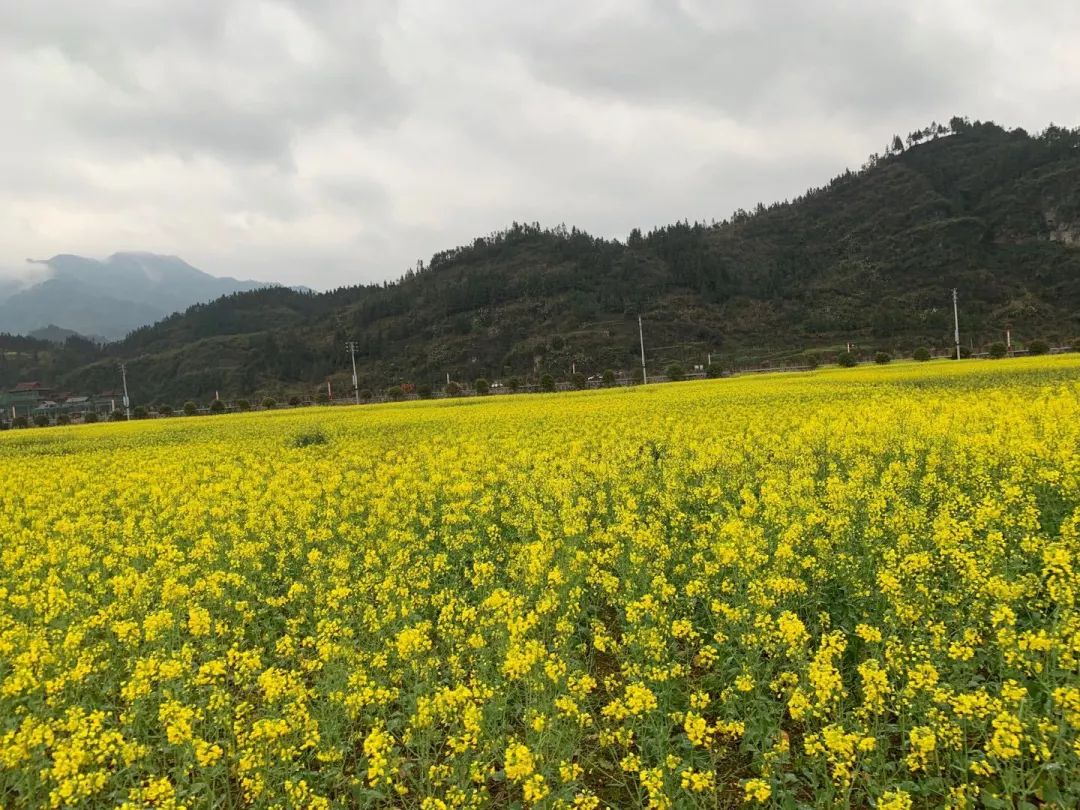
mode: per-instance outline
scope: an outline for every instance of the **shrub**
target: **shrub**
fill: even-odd
[[[49,426],[50,422],[49,417],[44,414],[37,414],[33,416],[33,422],[36,427],[44,427]]]
[[[66,414],[59,414],[56,419],[56,423],[58,426],[65,425],[70,425],[72,421],[70,415]]]
[[[608,369],[603,372],[602,381],[605,386],[613,386],[616,382],[616,376],[614,370]]]
[[[315,445],[324,445],[328,443],[328,438],[321,428],[315,428],[302,432],[294,436],[291,443],[293,447],[299,448],[303,448]]]
[[[854,353],[850,352],[843,352],[838,355],[837,363],[840,367],[849,368],[856,366],[858,364],[858,360]]]
[[[251,402],[246,399],[240,399],[236,401],[235,405],[238,410],[243,412],[251,410]]]
[[[262,401],[262,407],[267,410],[275,408],[277,405],[277,401],[274,397],[266,396]]]
[[[158,408],[158,412],[161,416],[166,417],[171,417],[174,413],[173,407],[167,404],[163,404]]]
[[[83,417],[83,422],[86,424],[93,424],[98,422],[99,418],[97,413],[92,411],[84,414]]]
[[[485,395],[489,393],[490,385],[488,381],[484,378],[479,378],[475,380],[473,385],[474,389],[478,395]]]
[[[684,380],[684,371],[681,365],[677,364],[670,364],[666,370],[666,375],[670,381],[675,382]]]
[[[11,425],[6,421],[0,418],[0,431],[5,431],[10,429]]]
[[[519,391],[522,386],[522,381],[520,377],[514,376],[507,381],[507,387],[511,392],[515,392]]]
[[[289,397],[288,404],[293,407],[299,406],[301,403],[300,397],[294,395]]]
[[[556,390],[556,386],[554,378],[549,374],[543,374],[540,379],[540,387],[543,392],[552,392]]]
[[[459,397],[462,393],[462,388],[459,383],[452,381],[446,385],[445,391],[448,397]]]
[[[141,405],[135,407],[132,412],[133,419],[146,419],[149,415],[148,411],[146,407]]]
[[[388,398],[394,401],[401,401],[404,397],[404,391],[401,386],[398,385],[387,388],[386,393]]]
[[[109,417],[110,421],[118,422],[119,421],[126,421],[126,415],[124,411],[120,409],[116,409],[110,412]]]
[[[874,362],[880,365],[888,364],[892,359],[890,354],[884,351],[880,351],[874,354]]]
[[[1047,354],[1050,348],[1048,343],[1043,340],[1037,339],[1028,343],[1027,347],[1029,355],[1040,355]]]
[[[799,365],[811,370],[815,369],[819,367],[819,360],[817,355],[812,353],[807,353],[802,355],[799,361]]]
[[[1002,342],[995,342],[990,345],[988,349],[988,354],[990,358],[998,359],[1006,357],[1007,352],[1007,346]]]
[[[930,361],[931,355],[929,349],[925,347],[917,347],[912,356],[915,361],[922,362]]]
[[[584,374],[580,372],[576,372],[571,375],[571,383],[574,388],[578,390],[586,388],[587,380]]]
[[[328,393],[324,390],[320,390],[316,395],[315,399],[316,403],[322,405],[326,405],[330,403],[330,397]]]
[[[195,402],[191,401],[186,401],[182,407],[183,413],[188,416],[194,416],[197,412],[198,408]]]
[[[12,422],[12,428],[27,428],[29,424],[27,417],[23,416],[16,416]]]
[[[430,384],[422,383],[416,386],[416,390],[417,396],[421,399],[430,399],[433,395],[433,388]]]
[[[226,408],[225,403],[219,399],[215,399],[210,403],[209,407],[209,411],[213,414],[219,414],[225,412]]]
[[[365,402],[369,402],[373,399],[374,395],[373,391],[370,389],[362,389],[360,392],[360,396],[361,400]]]

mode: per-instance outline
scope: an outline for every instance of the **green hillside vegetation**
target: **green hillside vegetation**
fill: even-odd
[[[1007,327],[1019,343],[1039,338],[1058,344],[1080,336],[1080,132],[1052,126],[1038,136],[954,117],[948,127],[933,124],[846,173],[796,199],[736,213],[718,223],[679,223],[630,235],[625,243],[594,237],[575,228],[520,224],[435,256],[394,283],[344,288],[320,294],[273,288],[234,294],[165,319],[93,354],[79,341],[48,349],[38,345],[24,358],[0,366],[0,382],[41,376],[70,391],[116,388],[116,361],[125,358],[137,401],[193,399],[310,392],[331,376],[340,392],[350,385],[344,343],[355,339],[362,389],[402,383],[437,384],[447,379],[569,378],[572,365],[585,374],[638,367],[637,314],[643,315],[651,368],[692,367],[711,353],[715,368],[796,363],[808,353],[830,360],[851,341],[867,360],[879,351],[906,357],[917,347],[945,348],[952,344],[951,287],[960,288],[963,341],[979,347],[1001,340]]]

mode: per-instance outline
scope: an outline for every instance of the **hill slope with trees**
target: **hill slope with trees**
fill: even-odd
[[[597,238],[573,228],[518,224],[459,248],[442,252],[393,283],[345,288],[318,294],[275,288],[239,293],[188,309],[104,347],[88,363],[86,346],[39,348],[49,363],[0,364],[0,384],[36,373],[71,391],[116,388],[116,361],[126,359],[135,397],[143,401],[286,393],[309,391],[334,376],[342,390],[349,378],[345,341],[355,340],[362,387],[376,388],[405,381],[419,383],[550,374],[566,377],[572,367],[589,374],[638,366],[637,315],[644,316],[650,365],[713,363],[754,365],[817,352],[826,357],[851,342],[869,357],[874,351],[909,352],[918,346],[945,347],[952,343],[951,287],[960,288],[963,342],[986,346],[1011,329],[1015,340],[1070,341],[1080,334],[1080,131],[1050,127],[1038,136],[954,117],[948,126],[934,125],[892,142],[884,153],[799,198],[734,214],[724,222],[676,224],[630,235],[625,243]]]

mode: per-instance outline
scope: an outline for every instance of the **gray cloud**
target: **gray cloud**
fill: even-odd
[[[679,219],[723,218],[736,208],[790,197],[865,159],[892,136],[959,113],[1029,128],[1080,123],[1080,8],[1068,0],[916,0],[876,3],[760,0],[598,0],[513,4],[484,0],[450,4],[432,0],[103,0],[0,4],[0,86],[4,87],[4,124],[0,129],[0,277],[24,272],[23,257],[68,252],[102,255],[129,248],[174,253],[211,272],[325,286],[395,277],[418,259],[519,220],[574,224],[608,237]]]

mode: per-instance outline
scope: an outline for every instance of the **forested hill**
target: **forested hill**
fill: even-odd
[[[595,238],[574,228],[519,225],[437,255],[395,283],[314,294],[274,288],[236,294],[176,314],[101,350],[88,364],[86,345],[4,353],[0,383],[33,376],[77,392],[116,388],[116,360],[125,359],[139,401],[235,396],[310,390],[333,375],[343,387],[348,379],[345,341],[357,340],[361,385],[374,388],[403,381],[419,383],[537,374],[634,368],[637,363],[637,314],[644,318],[650,365],[700,363],[711,351],[714,363],[778,362],[808,352],[829,353],[851,341],[862,350],[908,351],[917,346],[946,346],[952,341],[951,287],[960,289],[963,341],[985,346],[1011,328],[1015,340],[1066,341],[1080,335],[1080,131],[1051,127],[1039,135],[954,118],[948,127],[933,125],[891,145],[883,154],[792,201],[740,212],[717,224],[680,223],[629,236],[626,243]]]

